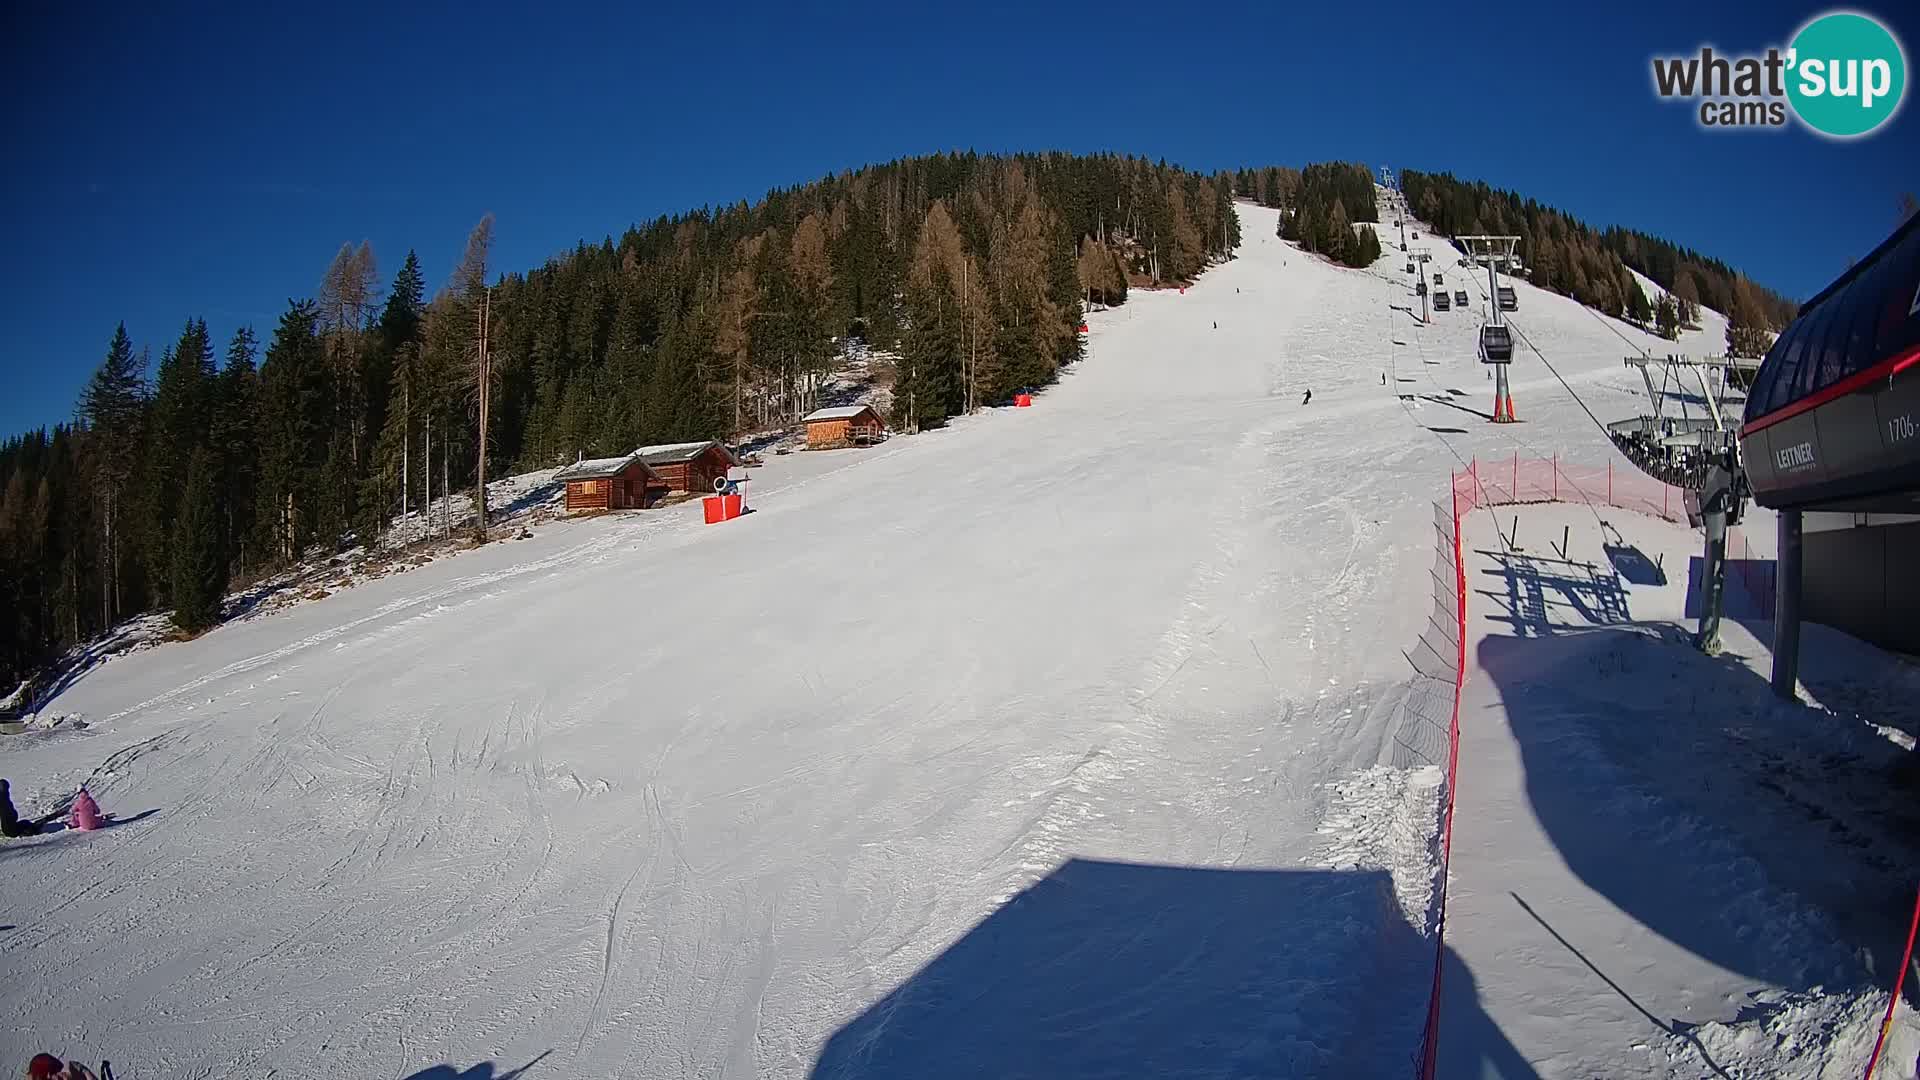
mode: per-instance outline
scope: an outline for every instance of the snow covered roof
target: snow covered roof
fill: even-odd
[[[625,470],[629,465],[642,455],[637,451],[621,457],[582,460],[559,470],[553,478],[557,481],[570,481],[603,478],[614,476]]]
[[[704,440],[670,444],[659,444],[641,447],[634,451],[650,465],[675,464],[692,460],[711,447],[719,447],[731,461],[735,460],[733,454],[715,440]]]
[[[851,419],[873,410],[870,405],[856,405],[850,406],[824,408],[814,411],[803,418],[803,422],[828,421],[832,420]]]

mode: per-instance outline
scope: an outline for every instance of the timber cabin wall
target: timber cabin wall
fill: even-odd
[[[850,436],[850,420],[846,419],[817,421],[807,425],[807,442],[810,447],[836,447],[846,443]]]
[[[686,490],[700,492],[710,492],[714,490],[714,480],[727,476],[729,465],[728,455],[718,446],[708,448],[688,465],[689,474],[687,479],[698,487],[691,486]]]
[[[713,492],[713,480],[727,475],[729,463],[726,453],[718,446],[708,448],[690,461],[658,465],[653,468],[667,483],[672,491],[704,494]]]
[[[611,480],[606,478],[567,481],[565,505],[567,511],[610,508]]]

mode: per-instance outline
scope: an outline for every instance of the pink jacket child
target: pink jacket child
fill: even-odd
[[[81,831],[93,831],[102,827],[104,819],[96,802],[84,788],[79,789],[70,807],[68,822],[70,828]]]

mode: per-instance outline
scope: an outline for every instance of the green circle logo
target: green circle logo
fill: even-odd
[[[1867,16],[1850,12],[1833,12],[1814,19],[1801,29],[1790,44],[1787,95],[1796,114],[1813,130],[1829,136],[1847,138],[1868,134],[1892,117],[1904,98],[1906,57],[1899,43],[1881,23]]]

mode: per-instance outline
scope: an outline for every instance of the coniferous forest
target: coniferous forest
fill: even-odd
[[[273,326],[242,329],[222,343],[191,313],[173,340],[136,344],[122,327],[104,331],[105,354],[78,399],[72,421],[0,442],[0,683],[14,684],[132,614],[161,609],[189,634],[217,623],[228,592],[309,555],[377,540],[402,510],[513,472],[682,439],[737,438],[790,425],[812,408],[848,340],[889,350],[895,429],[914,432],[1052,380],[1079,357],[1085,308],[1123,304],[1130,289],[1186,282],[1239,245],[1234,196],[1282,209],[1281,235],[1346,266],[1369,266],[1380,254],[1373,177],[1363,164],[1252,168],[1210,176],[1120,155],[956,153],[899,160],[768,193],[766,198],[656,219],[519,273],[491,265],[492,218],[476,224],[447,283],[432,289],[412,251],[387,275],[369,244],[347,244],[319,275],[312,297],[291,299]],[[1414,209],[1443,233],[1519,233],[1532,280],[1599,309],[1672,330],[1700,303],[1729,312],[1742,348],[1791,319],[1794,305],[1714,260],[1636,231],[1593,229],[1537,202],[1444,175],[1406,171],[1401,184]],[[1630,265],[1671,291],[1674,301],[1651,310],[1624,270]]]
[[[103,327],[104,355],[67,422],[0,443],[0,680],[9,686],[131,614],[161,608],[187,633],[217,623],[227,591],[309,554],[375,540],[404,506],[471,488],[482,463],[489,478],[656,442],[739,436],[789,424],[816,406],[821,382],[849,338],[893,351],[894,426],[912,432],[1047,382],[1080,356],[1083,306],[1122,304],[1130,288],[1187,281],[1238,245],[1232,175],[1204,176],[1165,164],[1114,155],[960,153],[906,159],[771,193],[763,199],[657,219],[518,273],[491,266],[492,219],[475,226],[450,281],[433,290],[410,251],[388,275],[367,243],[345,245],[308,296],[291,300],[274,326],[244,329],[221,343],[189,312],[176,339],[150,345]]]
[[[1480,182],[1468,183],[1445,173],[1400,172],[1401,189],[1414,213],[1446,235],[1520,235],[1519,251],[1531,283],[1566,295],[1591,308],[1654,327],[1671,338],[1679,325],[1693,322],[1701,305],[1725,313],[1729,320],[1727,348],[1730,354],[1756,356],[1764,352],[1771,331],[1782,330],[1797,312],[1797,303],[1744,277],[1725,263],[1644,233],[1617,227],[1598,230],[1556,209]],[[1673,297],[1673,310],[1663,311],[1650,304],[1627,272],[1628,267],[1646,276]]]

